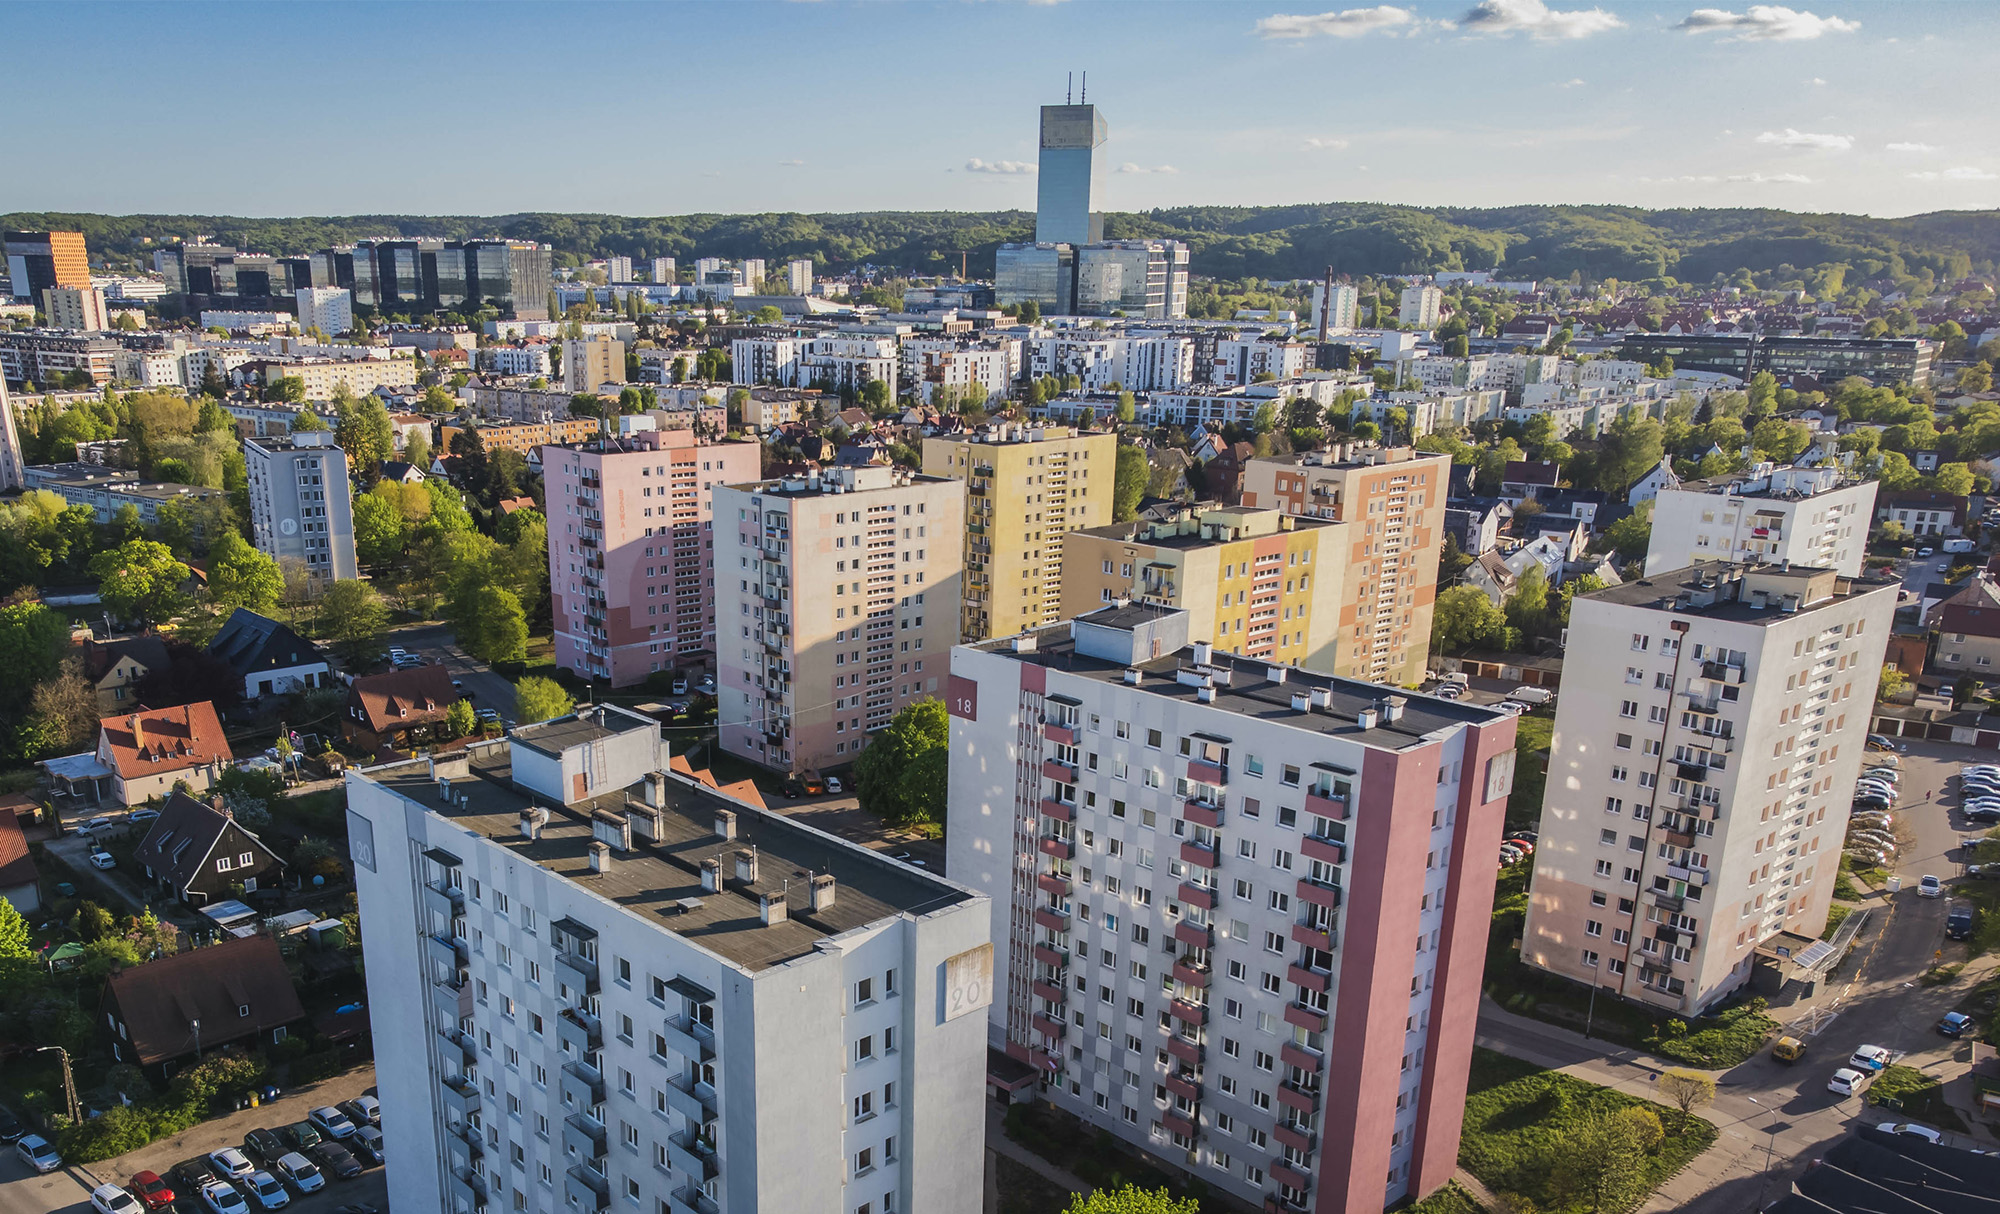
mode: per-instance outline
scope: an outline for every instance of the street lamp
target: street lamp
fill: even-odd
[[[1777,1129],[1776,1114],[1775,1108],[1764,1106],[1756,1097],[1745,1095],[1747,1100],[1766,1112],[1770,1119],[1768,1130],[1766,1167],[1764,1171],[1764,1189],[1768,1190],[1768,1183],[1773,1162],[1775,1134]]]
[[[65,1048],[60,1046],[39,1047],[35,1052],[57,1052],[60,1058],[67,1114],[72,1125],[80,1124],[81,1119],[79,1106],[74,1084],[69,1054]]]
[[[1586,1024],[1583,1031],[1584,1038],[1589,1040],[1594,1020],[1594,1009],[1595,1001],[1601,981],[1601,962],[1593,953],[1593,978],[1587,1011]]]

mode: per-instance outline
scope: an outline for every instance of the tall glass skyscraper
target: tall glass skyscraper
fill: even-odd
[[[1035,240],[1037,244],[1060,243],[1079,245],[1102,240],[1102,215],[1094,210],[1097,176],[1095,150],[1106,142],[1106,123],[1093,105],[1081,104],[1041,106],[1041,123],[1037,221]]]

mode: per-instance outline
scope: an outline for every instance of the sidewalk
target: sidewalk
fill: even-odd
[[[368,1064],[312,1086],[285,1092],[277,1101],[199,1123],[180,1135],[159,1140],[126,1155],[88,1165],[99,1181],[125,1185],[137,1171],[148,1170],[163,1174],[183,1160],[228,1146],[240,1147],[247,1133],[254,1128],[273,1128],[304,1120],[310,1108],[335,1104],[358,1096],[375,1083],[374,1067]]]
[[[1003,1155],[1064,1189],[1087,1196],[1094,1191],[1092,1187],[1068,1171],[1053,1164],[1007,1137],[1004,1127],[1004,1111],[991,1101],[987,1101],[986,1144],[988,1150],[998,1155]]]

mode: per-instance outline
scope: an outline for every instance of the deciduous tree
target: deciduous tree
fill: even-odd
[[[1116,449],[1115,475],[1112,494],[1113,521],[1128,521],[1136,517],[1138,505],[1150,480],[1150,467],[1143,449],[1135,445],[1121,442]]]
[[[319,626],[321,635],[335,644],[350,665],[358,665],[371,655],[378,645],[388,622],[388,615],[380,595],[372,584],[358,580],[341,580],[327,587],[318,600]]]
[[[91,564],[91,571],[100,581],[100,597],[107,608],[120,618],[158,624],[184,609],[189,600],[183,586],[189,576],[189,568],[176,559],[166,546],[150,540],[134,540],[99,555]]]
[[[1663,1098],[1675,1106],[1680,1114],[1677,1124],[1677,1132],[1684,1132],[1692,1120],[1694,1108],[1704,1107],[1713,1102],[1717,1089],[1714,1077],[1705,1072],[1684,1068],[1667,1068],[1661,1072],[1657,1080],[1657,1088]]]
[[[516,687],[516,718],[522,724],[546,721],[567,715],[574,710],[574,700],[560,684],[551,679],[535,676],[521,678]]]
[[[242,607],[267,615],[276,610],[283,593],[284,581],[276,561],[253,547],[233,531],[224,534],[211,546],[209,554],[209,595],[213,602],[228,607]]]
[[[943,823],[947,790],[945,775],[948,752],[948,719],[943,702],[933,698],[906,705],[873,740],[854,765],[861,807],[896,823]]]

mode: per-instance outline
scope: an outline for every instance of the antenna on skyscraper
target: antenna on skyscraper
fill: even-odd
[[[1067,77],[1065,105],[1072,104],[1074,100],[1074,96],[1075,72],[1070,72]]]
[[[1087,71],[1082,73],[1082,86],[1081,93],[1079,97],[1079,104],[1087,104]]]

